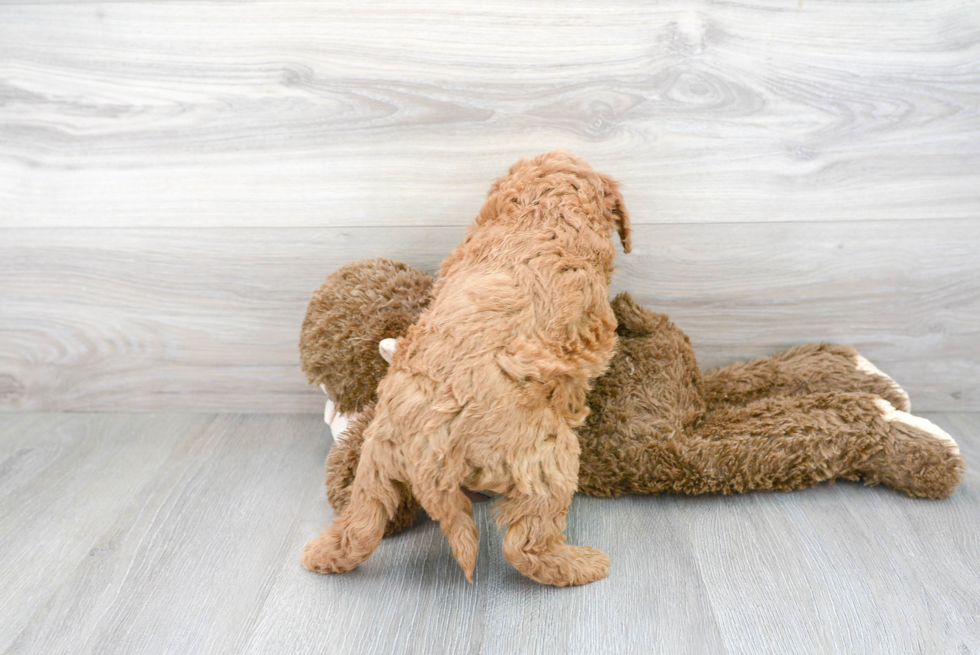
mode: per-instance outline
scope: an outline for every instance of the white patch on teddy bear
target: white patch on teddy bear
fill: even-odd
[[[870,361],[858,353],[856,357],[856,368],[867,375],[880,377],[886,379],[890,384],[895,392],[904,399],[904,411],[910,411],[910,399],[907,393],[896,381],[882,371]]]
[[[960,452],[958,445],[952,437],[941,428],[927,419],[899,410],[886,400],[878,398],[874,401],[882,416],[886,421],[903,423],[928,434],[937,440],[947,442],[950,446],[953,453],[959,456]]]
[[[328,394],[324,412],[324,421],[330,428],[331,434],[335,443],[343,442],[349,435],[348,429],[351,422],[357,418],[358,413],[345,414],[336,412],[335,404]],[[321,383],[320,388],[327,394],[325,387]]]

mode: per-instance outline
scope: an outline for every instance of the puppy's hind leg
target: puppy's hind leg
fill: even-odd
[[[537,582],[561,587],[587,584],[608,576],[609,558],[600,550],[585,546],[572,546],[565,544],[564,530],[567,507],[562,512],[542,514],[534,513],[541,503],[539,499],[529,498],[520,500],[508,499],[501,503],[502,510],[514,518],[504,534],[503,553],[508,562],[524,575]]]
[[[350,502],[343,512],[333,520],[322,533],[305,545],[302,561],[304,567],[312,571],[323,573],[342,573],[350,571],[369,557],[382,539],[387,524],[401,503],[406,499],[409,490],[390,476],[390,442],[372,438],[366,433],[360,460],[352,486]]]
[[[565,428],[569,434],[557,437],[559,442],[571,440],[572,445],[555,460],[542,475],[541,483],[531,486],[536,490],[530,494],[510,496],[499,502],[497,520],[500,525],[508,525],[503,540],[503,553],[508,562],[524,575],[540,583],[558,586],[583,585],[608,576],[609,558],[605,553],[592,547],[567,545],[565,535],[566,517],[576,487],[578,468],[578,441],[571,428]]]

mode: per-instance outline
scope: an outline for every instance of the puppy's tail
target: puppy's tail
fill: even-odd
[[[463,570],[468,581],[472,583],[477,559],[479,536],[477,528],[472,517],[473,505],[459,486],[452,491],[433,489],[422,491],[415,489],[417,498],[431,518],[438,521],[451,546],[455,558]]]
[[[478,554],[479,534],[472,517],[473,505],[463,491],[464,480],[470,467],[463,448],[453,444],[451,425],[462,409],[452,393],[444,393],[427,406],[428,413],[417,416],[416,429],[423,430],[425,434],[406,435],[405,443],[426,445],[413,458],[416,464],[410,477],[412,493],[431,518],[439,523],[450,544],[455,558],[463,570],[468,581],[472,583]]]

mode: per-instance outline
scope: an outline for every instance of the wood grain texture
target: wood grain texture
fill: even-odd
[[[0,410],[23,410],[321,412],[321,392],[307,385],[298,364],[298,333],[309,297],[329,272],[352,259],[383,254],[431,272],[464,234],[463,228],[260,229],[129,229],[13,230],[0,244]],[[691,336],[703,367],[769,354],[800,343],[824,340],[852,344],[907,388],[916,410],[980,409],[980,386],[976,375],[980,362],[980,222],[963,220],[801,224],[648,225],[636,228],[633,253],[619,256],[613,291],[629,290],[644,304],[669,314]]]
[[[978,218],[980,202],[980,11],[972,0],[811,2],[573,2],[472,4],[449,0],[421,4],[306,1],[237,3],[140,1],[0,4],[0,226],[230,227],[263,226],[462,225],[493,179],[517,158],[563,145],[625,182],[636,222],[728,222]]]
[[[2,576],[4,592],[0,605],[4,619],[0,628],[0,649],[24,653],[15,640],[20,633],[34,629],[37,612],[81,566],[98,579],[87,583],[84,593],[83,605],[92,604],[91,611],[107,600],[106,579],[99,575],[99,561],[115,548],[112,535],[104,534],[105,527],[157,478],[159,469],[176,444],[171,429],[182,439],[194,441],[200,434],[201,419],[146,417],[137,418],[114,415],[15,417],[3,421],[0,443],[0,510],[0,552],[4,563]],[[71,612],[60,617],[56,630],[71,630],[80,618]]]
[[[678,498],[690,506],[689,529],[696,558],[729,651],[746,653],[775,653],[798,649],[822,653],[881,652],[932,653],[975,653],[980,637],[980,557],[980,534],[975,534],[977,498],[980,481],[975,465],[980,452],[980,422],[977,415],[928,415],[931,419],[955,436],[969,466],[963,482],[952,497],[936,504],[904,498],[884,488],[861,488],[851,482],[785,494],[758,494],[721,498]]]
[[[87,527],[84,540],[62,536],[52,528],[70,519],[57,510],[19,503],[17,498],[4,498],[4,505],[20,506],[23,516],[4,522],[9,541],[28,553],[18,560],[21,578],[30,575],[45,582],[32,589],[32,603],[16,584],[7,600],[24,614],[24,619],[0,627],[0,646],[7,652],[175,653],[234,652],[233,646],[261,609],[268,578],[284,560],[298,561],[285,542],[295,530],[290,517],[316,487],[323,441],[322,425],[310,420],[270,417],[148,415],[139,417],[112,417],[130,428],[107,439],[89,430],[79,438],[94,455],[75,455],[76,474],[69,489],[75,503],[86,502],[86,514],[73,520]],[[5,444],[16,441],[21,449],[47,437],[44,427],[18,433],[4,430]],[[36,477],[24,493],[56,495],[49,478]],[[121,471],[103,460],[119,460],[120,452],[140,454],[137,464]],[[48,422],[73,421],[75,426],[110,420],[94,416],[48,417]],[[122,475],[131,483],[125,493],[118,493]],[[0,546],[6,560],[11,544]]]
[[[421,4],[311,0],[234,3],[203,1],[27,2],[0,1],[0,410],[161,410],[314,412],[321,399],[305,386],[296,361],[296,336],[308,296],[328,272],[357,257],[386,255],[431,271],[461,237],[491,182],[517,158],[562,145],[620,179],[638,232],[638,256],[623,258],[617,285],[675,318],[695,339],[704,365],[728,363],[806,341],[851,341],[908,387],[919,408],[939,410],[979,409],[978,262],[980,207],[980,8],[973,0],[666,2],[465,3],[443,0]]]
[[[481,538],[475,584],[468,585],[437,526],[430,521],[382,543],[371,559],[349,575],[323,576],[306,572],[299,564],[300,549],[332,517],[322,491],[322,463],[331,440],[319,416],[20,414],[0,422],[0,560],[2,653],[337,653],[626,653],[967,653],[980,651],[980,475],[973,465],[980,457],[980,414],[929,414],[958,440],[970,468],[955,495],[943,501],[911,499],[887,490],[845,483],[796,492],[723,497],[575,498],[569,518],[568,541],[603,548],[613,560],[609,578],[582,588],[558,589],[536,585],[513,571],[501,557],[501,536],[484,504],[476,512]]]

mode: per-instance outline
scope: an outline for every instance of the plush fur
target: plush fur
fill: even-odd
[[[349,571],[368,558],[410,495],[415,497],[446,534],[454,555],[471,582],[476,563],[478,535],[464,487],[502,495],[495,507],[498,523],[507,527],[503,539],[504,558],[523,574],[538,582],[559,586],[586,584],[607,575],[608,557],[597,549],[565,545],[565,518],[578,481],[580,445],[574,431],[590,413],[585,401],[592,380],[604,371],[614,351],[616,323],[607,293],[615,251],[609,237],[617,230],[627,253],[630,245],[629,220],[615,183],[564,151],[556,151],[517,163],[493,187],[465,241],[443,261],[430,305],[399,343],[386,376],[380,381],[374,415],[364,429],[360,455],[347,507],[304,551],[304,566],[322,573]]]
[[[429,276],[402,263],[376,257],[344,266],[331,275],[330,284],[324,284],[314,293],[301,329],[300,342],[301,365],[311,383],[319,385],[335,403],[337,411],[344,414],[359,412],[377,400],[376,389],[388,366],[378,352],[378,339],[372,339],[370,335],[404,335],[431,300],[434,280]],[[341,368],[345,375],[335,375]]]
[[[854,348],[827,344],[806,345],[769,357],[700,374],[688,339],[666,316],[643,308],[623,293],[613,303],[619,323],[620,347],[605,376],[598,380],[589,401],[594,410],[579,435],[583,447],[579,491],[594,495],[618,495],[624,493],[737,493],[755,490],[792,490],[839,478],[885,484],[913,496],[936,498],[947,496],[960,481],[963,463],[955,444],[938,426],[908,413],[908,395],[893,381],[876,370],[870,371]]]
[[[961,479],[964,463],[955,444],[940,428],[910,413],[909,397],[899,385],[848,346],[808,344],[771,356],[700,373],[688,338],[667,317],[637,305],[627,293],[612,301],[618,325],[619,342],[606,374],[598,379],[586,400],[593,411],[577,433],[581,447],[578,492],[608,497],[631,493],[739,493],[757,490],[792,490],[841,478],[885,485],[914,497],[942,498],[952,493]],[[365,426],[374,412],[369,395],[349,402],[365,411],[330,451],[326,466],[327,497],[338,513],[348,505]],[[359,375],[360,343],[327,336],[337,365],[329,369],[307,369],[312,379],[341,379]],[[337,271],[325,280],[322,288],[343,299],[373,297]],[[386,527],[390,534],[414,524],[420,505],[410,496],[399,506]],[[431,300],[432,277],[426,276],[405,300],[417,317]],[[380,339],[403,336],[403,331],[360,331],[360,337],[371,344],[365,357],[376,358],[377,370],[386,367],[376,348]],[[374,287],[385,288],[384,267],[375,260],[365,260],[345,266],[376,272],[382,279],[357,278]],[[367,311],[354,300],[344,305],[350,316],[361,316]],[[378,375],[357,388],[377,386],[382,376]],[[328,333],[334,332],[330,323],[317,322]],[[311,303],[309,312],[319,313],[320,307]]]

